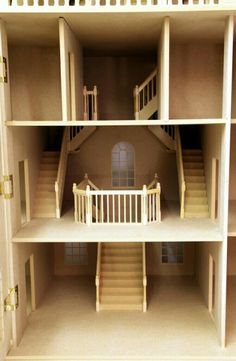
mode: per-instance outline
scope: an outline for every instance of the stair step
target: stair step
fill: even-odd
[[[51,177],[56,178],[57,176],[57,169],[45,169],[47,170],[41,169],[39,173],[39,177]]]
[[[100,294],[100,300],[101,304],[105,304],[103,303],[110,304],[130,304],[128,303],[135,304],[142,304],[143,298],[143,294],[137,295],[116,295],[118,294],[110,295],[106,295]]]
[[[58,168],[58,164],[56,163],[57,164],[51,163],[41,163],[40,166],[40,171],[43,170],[56,170],[57,172]]]
[[[192,176],[187,176],[185,177],[185,181],[188,183],[205,183],[205,176],[196,176],[190,175]]]
[[[52,176],[39,176],[38,179],[38,184],[46,183],[50,184],[48,183],[55,183],[56,177]]]
[[[195,212],[207,212],[209,211],[208,206],[207,204],[186,204],[185,207],[185,211],[188,212],[192,213]]]
[[[200,198],[202,197],[206,197],[207,195],[206,190],[202,189],[198,190],[200,189],[187,189],[185,193],[186,197],[186,198],[191,197],[197,197],[195,198],[200,197]]]
[[[142,256],[141,254],[137,255],[130,255],[132,256],[125,254],[127,255],[103,255],[102,253],[102,262],[103,264],[108,263],[117,263],[124,264],[137,263],[141,263],[142,261]]]
[[[188,183],[190,182],[186,182],[186,187],[187,191],[198,190],[206,190],[206,186],[205,183],[192,182]]]
[[[121,264],[115,263],[102,263],[101,266],[101,270],[102,272],[106,271],[113,272],[113,271],[117,272],[122,271],[122,272],[127,271],[129,272],[134,271],[141,271],[142,269],[142,263],[119,263]]]
[[[186,162],[203,162],[203,160],[202,155],[183,155],[183,161]]]
[[[114,287],[112,288],[119,287],[117,288],[122,287],[122,288],[127,287],[135,288],[136,287],[142,287],[143,283],[142,282],[142,278],[138,277],[139,278],[120,278],[108,278],[104,279],[104,277],[101,281],[101,287]]]
[[[131,271],[111,271],[103,270],[102,269],[101,274],[102,279],[108,279],[115,278],[121,280],[119,279],[125,278],[129,279],[135,276],[136,276],[138,280],[140,276],[141,278],[143,275],[142,271],[133,270]]]
[[[111,304],[100,304],[100,310],[105,310],[122,311],[142,311],[143,309],[143,308],[142,304],[133,304],[131,303],[127,304],[123,303],[125,304],[115,304],[117,305]]]
[[[49,191],[45,190],[38,190],[37,188],[36,194],[36,198],[41,198],[54,199],[55,201],[55,191],[53,186],[53,190]]]
[[[184,173],[185,177],[188,176],[204,176],[204,169],[184,169]]]
[[[43,183],[44,184],[38,184],[37,187],[36,195],[39,192],[54,192],[55,195],[55,187],[53,182],[53,184],[49,184]]]
[[[38,205],[43,205],[41,204],[45,205],[43,204],[47,205],[56,207],[55,206],[55,197],[51,198],[45,197],[38,197],[37,193],[35,199],[35,204]]]
[[[209,218],[209,212],[191,212],[185,211],[185,218]]]
[[[107,295],[116,296],[143,296],[143,288],[141,287],[106,287],[102,286],[100,290],[100,294],[104,296],[109,296]]]
[[[184,162],[184,169],[203,169],[203,162]]]
[[[186,197],[186,203],[184,204],[189,205],[207,205],[207,197],[188,197],[190,196]]]
[[[102,255],[107,256],[128,256],[141,256],[142,254],[142,249],[134,248],[129,248],[123,249],[117,248],[111,249],[113,248],[108,248],[106,249],[102,248]]]
[[[58,151],[43,151],[43,158],[44,156],[49,157],[57,157],[55,156],[59,157],[60,156],[60,152]]]
[[[200,149],[183,149],[182,152],[183,155],[197,155],[202,154],[202,150]]]

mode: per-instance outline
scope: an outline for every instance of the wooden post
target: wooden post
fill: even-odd
[[[143,186],[142,203],[141,211],[142,213],[142,223],[143,225],[147,225],[148,221],[148,207],[147,190],[147,186],[145,185]]]
[[[91,198],[90,187],[91,186],[87,185],[86,190],[86,223],[87,225],[91,225],[92,221],[92,206],[91,202],[92,200]]]
[[[83,88],[83,94],[84,110],[84,120],[88,120],[88,108],[87,99],[88,101],[87,92],[87,88],[85,85]]]
[[[74,201],[74,217],[76,222],[78,222],[78,206],[76,189],[77,189],[76,183],[73,183],[73,187]]]
[[[97,86],[94,86],[93,91],[94,103],[93,101],[94,106],[93,113],[93,120],[97,120],[98,118],[98,106],[97,97],[98,95]]]
[[[134,89],[134,112],[135,120],[139,120],[139,112],[140,108],[139,103],[139,88],[136,84],[136,87]]]
[[[55,183],[55,192],[56,208],[56,218],[58,218],[59,220],[60,216],[60,206],[59,202],[60,204],[59,199],[59,186],[57,180]]]

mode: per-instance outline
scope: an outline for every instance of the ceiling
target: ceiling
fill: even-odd
[[[2,17],[6,22],[9,41],[10,45],[59,46],[58,17],[64,17],[85,49],[87,54],[105,55],[109,54],[114,55],[142,53],[154,53],[157,47],[163,21],[164,17],[169,14],[154,12],[150,13],[86,13],[58,14],[6,14]],[[227,14],[222,12],[210,13],[206,12],[182,13],[171,13],[171,43],[181,43],[196,42],[200,41],[218,43],[223,43],[225,22]]]

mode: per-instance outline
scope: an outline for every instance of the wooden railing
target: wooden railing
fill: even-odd
[[[177,164],[178,178],[179,186],[180,206],[180,217],[183,218],[184,218],[185,214],[185,196],[186,186],[184,174],[183,160],[182,153],[182,148],[180,135],[179,128],[180,127],[176,126],[176,152]]]
[[[146,291],[147,287],[147,283],[146,266],[146,246],[144,241],[142,244],[142,249],[143,261],[142,259],[143,267],[143,312],[146,312],[147,308],[147,293]]]
[[[97,88],[98,87],[94,86],[92,91],[88,91],[86,86],[84,86],[83,91],[84,111],[84,120],[97,120],[98,118],[98,93]]]
[[[55,183],[55,189],[56,209],[56,218],[60,218],[61,214],[61,210],[63,197],[65,180],[66,174],[67,162],[68,154],[67,147],[69,139],[69,130],[67,126],[64,130],[61,148],[59,162],[57,176]]]
[[[165,133],[174,140],[175,140],[175,126],[173,125],[160,125],[160,126]]]
[[[148,190],[144,185],[142,190],[105,190],[91,189],[89,183],[86,187],[86,190],[79,188],[80,185],[73,184],[75,215],[75,221],[80,223],[89,225],[93,223],[98,224],[143,224],[145,225],[152,222],[160,222],[161,220],[160,198],[161,188],[159,183],[157,183],[156,187]]]
[[[99,312],[100,304],[100,277],[101,265],[101,261],[102,243],[99,242],[98,244],[97,251],[97,258],[96,275],[95,283],[96,287],[96,311]]]
[[[212,6],[232,4],[232,0],[141,0],[77,0],[1,0],[2,5],[3,9],[9,7],[14,8],[23,7],[31,9],[32,11],[35,9],[39,9],[43,7],[52,10],[57,7],[62,8],[72,8],[70,7],[79,8],[93,8],[116,7],[133,7],[137,6],[148,7],[152,6],[165,7],[175,7],[179,8],[187,6]]]
[[[156,100],[157,91],[156,89],[157,73],[156,68],[141,85],[134,88],[134,112],[135,120],[140,120],[138,119],[146,118],[145,114],[140,113],[145,110],[148,111],[144,113],[150,114],[149,115],[150,117],[153,109],[153,106],[151,106],[151,111],[150,110],[146,108],[151,105],[150,102],[154,101],[154,98]],[[157,111],[157,102],[155,102],[154,107],[154,111]]]

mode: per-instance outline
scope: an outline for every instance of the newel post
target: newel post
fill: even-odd
[[[88,99],[87,92],[87,88],[85,85],[83,88],[83,94],[84,110],[84,120],[88,120]]]
[[[148,203],[147,186],[145,185],[143,186],[142,203],[142,208],[141,206],[142,214],[142,223],[143,225],[147,225],[148,221]]]
[[[73,187],[74,201],[74,217],[76,222],[78,222],[78,203],[77,194],[76,192],[77,188],[76,183],[73,183]]]
[[[86,190],[86,223],[87,225],[91,225],[92,221],[92,199],[91,194],[90,187],[91,186],[87,185]]]
[[[94,86],[93,89],[93,95],[94,99],[93,104],[94,107],[93,112],[93,120],[97,120],[98,118],[98,101],[97,97],[98,95],[97,86]]]

